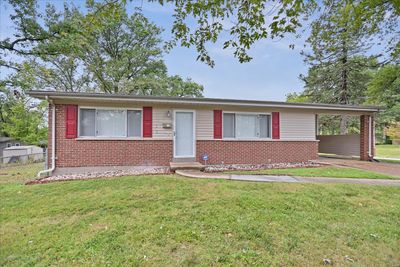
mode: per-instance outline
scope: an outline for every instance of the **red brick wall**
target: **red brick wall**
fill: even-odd
[[[369,115],[361,115],[360,118],[360,160],[369,160],[370,158],[368,154],[369,146],[369,119],[371,119],[371,123],[373,126],[373,118]],[[374,153],[374,133],[372,130],[372,135],[370,147],[371,147],[371,156],[373,159]]]
[[[65,139],[65,105],[56,105],[56,167],[74,167],[97,166],[139,166],[143,165],[164,166],[168,166],[173,156],[173,140],[87,140]],[[318,148],[318,141],[224,141],[220,140],[200,141],[197,141],[197,160],[201,160],[201,155],[207,153],[210,159],[209,164],[220,164],[223,162],[226,164],[256,164],[290,162],[301,162],[317,158]],[[51,163],[51,109],[49,109],[49,163]]]
[[[56,105],[56,167],[74,167],[97,166],[143,166],[147,165],[154,166],[168,166],[172,156],[172,140],[85,140],[65,139],[65,110],[64,105]],[[51,125],[49,125],[49,154],[51,158]],[[49,122],[51,122],[51,109],[49,112]]]
[[[209,155],[209,159],[208,164],[255,164],[276,163],[299,162],[310,160],[317,159],[318,147],[318,141],[245,141],[231,141],[214,140],[210,141],[197,141],[197,158],[202,163],[201,156],[205,153]]]

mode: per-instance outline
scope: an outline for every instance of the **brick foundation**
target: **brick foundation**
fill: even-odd
[[[197,141],[197,159],[201,161],[201,156],[205,153],[209,155],[209,159],[208,164],[254,164],[277,163],[300,162],[317,159],[318,155],[318,141],[235,141],[210,140],[212,141]]]

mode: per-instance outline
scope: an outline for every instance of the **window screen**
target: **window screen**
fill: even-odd
[[[97,132],[97,136],[112,137],[126,137],[126,110],[97,110],[96,119]]]
[[[93,109],[80,109],[80,136],[95,136],[95,110]]]
[[[128,137],[141,137],[142,125],[142,112],[139,110],[128,110],[127,113],[127,117],[128,123],[127,121],[128,127]]]
[[[243,139],[248,138],[254,138],[258,137],[257,124],[257,115],[241,114],[236,114],[236,137],[239,138]]]
[[[223,137],[226,138],[234,138],[235,136],[235,114],[233,113],[224,113],[223,116]]]

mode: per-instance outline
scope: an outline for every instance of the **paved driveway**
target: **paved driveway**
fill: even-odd
[[[320,157],[318,160],[319,162],[324,163],[340,166],[351,167],[380,173],[394,176],[399,177],[400,177],[400,164],[388,163],[363,161],[350,159],[344,159],[330,158]]]

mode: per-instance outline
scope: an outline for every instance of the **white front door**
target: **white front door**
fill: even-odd
[[[195,157],[195,112],[193,111],[181,110],[183,111],[175,110],[174,113],[174,157],[176,158],[191,157]]]

